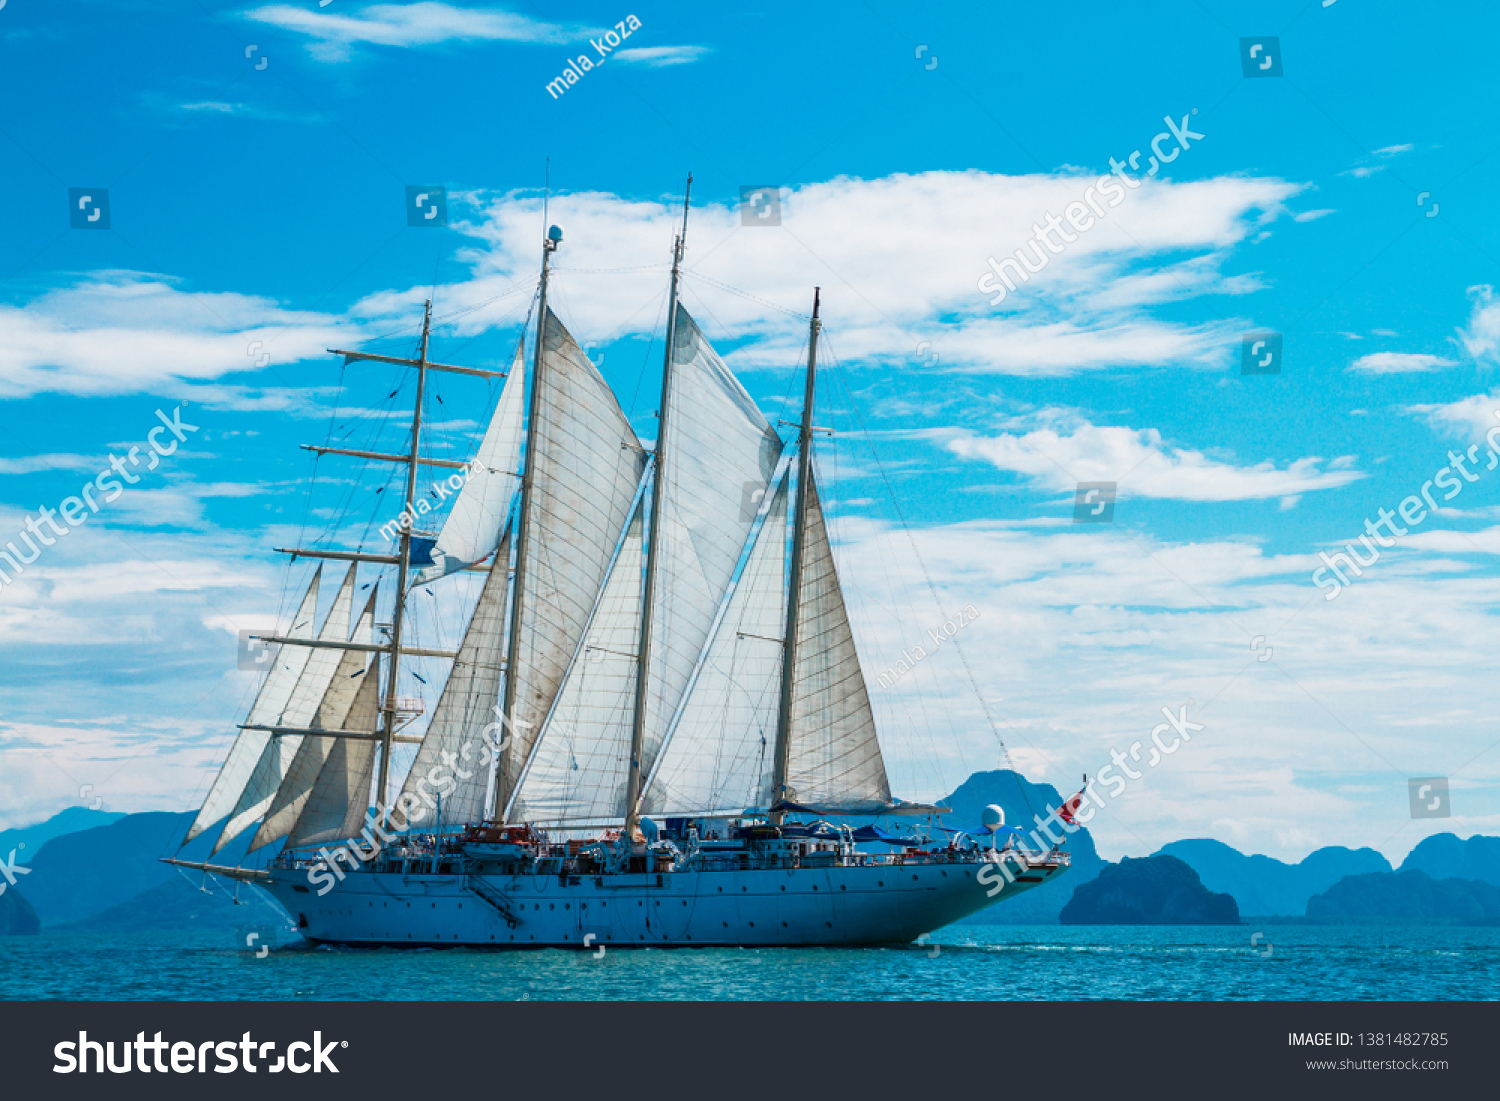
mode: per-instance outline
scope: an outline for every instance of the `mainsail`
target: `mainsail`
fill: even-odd
[[[508,657],[508,675],[515,677],[515,703],[498,806],[508,803],[537,735],[559,691],[566,670],[580,642],[646,463],[646,455],[609,386],[549,308],[543,317],[542,359],[535,423],[528,426],[527,459],[532,486],[529,514],[525,519],[527,568],[517,598],[523,611],[515,652]]]
[[[287,835],[300,816],[317,779],[339,738],[309,735],[303,737],[285,777],[249,847],[252,851]],[[361,651],[345,651],[310,726],[314,728],[342,730],[358,692],[366,679],[378,678],[378,665],[367,665],[367,654]],[[350,639],[354,643],[368,644],[373,641],[375,608],[378,591],[377,585],[371,592]],[[366,734],[373,733],[373,727],[365,730]]]
[[[183,844],[192,840],[234,808],[270,737],[266,731],[241,729],[203,805],[187,833]],[[245,724],[269,724],[272,717],[279,714],[292,694],[310,653],[308,648],[292,645],[283,645],[251,708]],[[321,572],[320,565],[315,571],[286,637],[311,640],[315,633],[315,618]]]
[[[735,813],[768,803],[773,772],[786,596],[787,477],[781,478],[750,556],[722,615],[645,790],[641,808],[644,813],[692,816],[715,812]]]
[[[234,838],[261,819],[270,807],[302,742],[302,735],[275,736],[266,731],[267,741],[212,852],[216,854]],[[331,646],[303,648],[308,655],[294,689],[278,715],[259,721],[265,725],[306,728],[312,721],[340,665],[344,652]],[[354,590],[355,568],[352,564],[348,570],[319,636],[319,642],[337,644],[348,642]]]
[[[523,774],[506,818],[541,822],[617,820],[624,817],[625,788],[634,706],[642,606],[643,520],[638,502],[617,552],[601,596],[588,624],[583,644],[573,661]]]
[[[661,485],[659,548],[655,553],[656,570],[647,699],[642,744],[641,773],[649,775],[667,728],[679,706],[741,556],[748,535],[782,449],[782,442],[751,398],[710,345],[688,312],[677,306]]]
[[[486,743],[498,743],[498,733],[486,738],[485,729],[496,721],[494,712],[502,680],[506,611],[509,582],[509,540],[507,536],[496,553],[465,635],[404,786],[393,822],[398,829],[411,825],[431,826],[437,817],[429,810],[408,822],[402,809],[413,801],[436,804],[435,792],[442,791],[441,823],[478,821],[487,815],[491,754],[484,751]]]
[[[518,345],[512,365],[484,438],[430,553],[432,564],[417,570],[413,585],[425,584],[483,560],[497,549],[515,494],[523,434],[524,350]]]
[[[891,806],[892,798],[866,687],[838,579],[816,483],[810,473],[807,489],[807,514],[798,594],[799,610],[795,667],[791,674],[791,714],[788,732],[788,768],[783,796],[788,802],[847,813],[872,812]]]

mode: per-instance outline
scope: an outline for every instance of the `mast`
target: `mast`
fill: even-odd
[[[389,825],[388,789],[390,761],[395,732],[398,682],[405,599],[411,552],[411,523],[401,525],[386,694],[382,715],[381,751],[377,787],[377,804],[382,825]],[[424,305],[424,317],[419,356],[416,366],[418,371],[404,501],[407,516],[415,516],[415,492],[430,329],[431,303],[429,299]]]
[[[785,799],[784,790],[788,772],[793,681],[796,664],[796,641],[799,623],[801,570],[810,487],[812,428],[815,388],[817,339],[820,328],[819,311],[820,288],[815,288],[814,307],[811,319],[803,414],[799,432],[798,476],[794,518],[793,541],[789,578],[789,594],[783,646],[781,695],[778,716],[771,799],[773,807]],[[772,824],[780,825],[784,812],[772,811],[770,817]]]
[[[502,737],[507,739],[514,728],[518,678],[516,673],[521,634],[535,463],[539,436],[538,423],[544,366],[544,348],[550,256],[561,244],[562,230],[549,226],[545,240],[539,294],[537,331],[526,427],[525,459],[522,474],[521,499],[517,524],[516,553],[509,638],[507,644],[505,689],[502,715],[503,723]],[[503,820],[507,754],[503,752],[497,755],[493,802],[491,816],[494,820]]]
[[[664,494],[665,449],[668,432],[668,415],[677,318],[680,266],[685,244],[692,178],[690,173],[685,190],[682,229],[674,242],[665,353],[652,486],[652,496],[643,591],[643,608],[637,660],[636,690],[627,778],[623,843],[628,846],[632,842],[639,816],[638,808],[641,792],[641,761],[647,712],[652,620],[662,505]]]

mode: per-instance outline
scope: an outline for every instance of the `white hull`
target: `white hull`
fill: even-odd
[[[1028,868],[1009,884],[993,864],[965,862],[713,871],[687,871],[621,876],[403,874],[398,872],[350,871],[321,897],[304,870],[276,869],[264,884],[298,922],[301,934],[311,942],[371,946],[485,946],[511,948],[558,947],[566,948],[696,946],[816,946],[905,943],[1026,890],[1066,870],[1066,864]]]

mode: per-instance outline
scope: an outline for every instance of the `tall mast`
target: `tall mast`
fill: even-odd
[[[526,428],[526,440],[516,544],[517,557],[514,577],[510,628],[506,660],[506,674],[503,714],[505,729],[502,733],[507,739],[514,732],[516,720],[515,711],[519,680],[516,674],[522,627],[523,601],[528,560],[528,542],[536,456],[539,439],[538,420],[542,379],[545,365],[544,348],[550,256],[561,244],[562,232],[555,226],[549,228],[543,242],[544,247],[539,296],[537,329]],[[509,753],[498,754],[491,817],[498,820],[504,816],[506,765]]]
[[[652,633],[652,616],[663,497],[668,416],[677,319],[680,266],[685,244],[692,178],[690,173],[685,191],[682,229],[674,242],[665,354],[654,465],[647,555],[644,579],[643,604],[630,753],[628,767],[623,840],[627,846],[633,839],[639,815],[638,806],[641,790],[641,757],[643,752]]]
[[[819,311],[820,288],[815,288],[814,306],[811,320],[803,413],[799,432],[798,477],[795,505],[792,552],[789,579],[789,594],[783,646],[781,695],[779,705],[771,799],[772,806],[784,801],[789,758],[791,710],[800,604],[800,580],[809,496],[815,386],[817,341],[820,328]],[[770,821],[779,826],[784,812],[772,810]]]
[[[388,792],[390,761],[395,732],[398,681],[404,613],[411,548],[411,523],[401,525],[386,695],[382,711],[382,739],[377,791],[377,804],[383,826],[389,822]],[[406,515],[415,517],[415,493],[430,329],[431,303],[429,299],[424,306],[424,318],[417,369],[417,380],[404,503]]]

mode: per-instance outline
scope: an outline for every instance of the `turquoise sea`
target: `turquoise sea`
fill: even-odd
[[[1493,999],[1500,995],[1500,928],[1329,927],[1268,925],[1235,927],[959,926],[940,931],[924,946],[863,949],[609,949],[604,956],[558,950],[507,952],[465,949],[419,950],[312,948],[288,930],[264,933],[256,943],[271,946],[260,958],[232,933],[69,935],[0,938],[0,999],[523,1000],[670,999],[721,1000],[966,999],[1373,1000]]]

